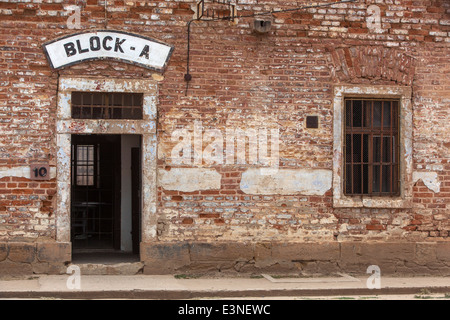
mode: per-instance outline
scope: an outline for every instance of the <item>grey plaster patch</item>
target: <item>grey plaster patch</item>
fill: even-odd
[[[29,165],[28,167],[22,166],[24,167],[11,167],[13,168],[5,167],[0,167],[0,178],[7,177],[17,177],[30,178],[30,169]],[[50,179],[54,179],[56,176],[56,168],[51,166],[50,171]]]
[[[162,169],[158,169],[158,182],[160,186],[167,190],[187,192],[202,190],[220,189],[221,185],[221,174],[214,169],[198,168],[173,168],[169,171]]]
[[[435,172],[413,172],[413,183],[415,183],[419,180],[422,180],[426,187],[436,193],[440,193],[440,183],[438,179],[438,174]]]
[[[245,194],[263,194],[261,195],[278,194],[284,195],[293,194],[316,195],[323,195],[332,187],[332,171],[324,169],[281,169],[276,173],[272,175],[262,175],[259,169],[253,168],[243,172],[240,187]]]

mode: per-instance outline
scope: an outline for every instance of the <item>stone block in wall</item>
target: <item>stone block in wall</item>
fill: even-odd
[[[217,272],[252,272],[254,269],[254,244],[242,242],[220,243],[199,243],[195,242],[190,244],[190,253],[191,263],[189,266],[189,271],[198,272],[196,271]]]
[[[41,243],[37,243],[37,258],[39,262],[43,262],[64,263],[71,261],[71,243],[47,242],[43,242]]]
[[[272,258],[279,260],[302,261],[335,261],[339,259],[340,252],[339,243],[328,242],[324,243],[276,243],[272,244]]]
[[[19,263],[6,260],[7,261],[0,262],[0,276],[14,276],[25,275],[29,275],[33,274],[33,271],[32,264],[28,263]]]
[[[437,260],[444,262],[450,262],[450,242],[438,242],[436,246],[436,256]]]
[[[246,261],[254,259],[254,252],[253,245],[248,243],[233,242],[231,243],[192,243],[190,247],[190,255],[192,261]]]
[[[8,259],[14,262],[23,263],[30,263],[34,262],[36,255],[36,245],[33,243],[24,243],[19,242],[15,243],[9,243],[9,252]]]
[[[366,273],[367,268],[372,265],[376,265],[380,268],[382,273],[394,274],[398,269],[403,267],[406,261],[413,261],[415,257],[415,243],[386,243],[382,242],[366,243],[357,243],[353,242],[346,243],[344,242],[340,244],[341,246],[341,256],[339,262],[341,268],[347,272],[353,272],[361,274]]]
[[[0,243],[0,262],[5,260],[7,258],[8,254],[8,245],[5,243]]]
[[[433,242],[428,243],[424,242],[422,243],[416,243],[415,253],[415,257],[414,262],[420,265],[426,265],[430,263],[433,263],[437,261],[436,252],[437,243]]]
[[[65,274],[67,273],[67,267],[66,265],[62,263],[50,262],[38,262],[40,263],[35,263],[31,264],[33,274],[50,274],[54,275]]]
[[[254,247],[254,270],[251,272],[258,273],[298,273],[304,268],[304,264],[298,261],[292,261],[290,257],[280,255],[280,251],[283,251],[283,249],[275,249],[275,259],[272,254],[272,250],[274,246],[287,245],[285,244],[276,243],[270,242],[262,242],[260,243],[256,243]],[[285,248],[285,252],[289,252],[290,249]]]
[[[141,243],[140,249],[141,259],[144,263],[144,274],[170,274],[175,272],[184,266],[189,265],[190,261],[189,248],[189,244],[185,243],[159,243],[155,244],[151,243]]]
[[[255,266],[258,268],[263,269],[270,268],[274,263],[273,264],[272,253],[272,243],[268,242],[262,242],[260,243],[256,243],[254,246],[254,252]]]

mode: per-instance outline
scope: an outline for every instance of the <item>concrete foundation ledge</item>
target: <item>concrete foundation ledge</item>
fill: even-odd
[[[157,243],[141,243],[141,260],[144,264],[144,274],[170,274],[183,273],[187,274],[216,273],[261,273],[265,272],[278,273],[295,273],[328,275],[339,273],[351,273],[357,275],[367,274],[368,267],[374,265],[380,268],[381,273],[388,275],[433,275],[446,276],[450,275],[450,242],[428,242],[424,243],[406,242],[333,242],[311,243],[250,242],[157,242]]]
[[[17,275],[38,274],[65,274],[67,265],[71,260],[71,243],[51,242],[38,242],[34,243],[26,242],[0,242],[0,276],[8,275],[13,276]]]
[[[149,275],[180,274],[233,274],[253,273],[321,275],[330,275],[338,273],[344,273],[356,275],[366,275],[369,266],[378,266],[382,274],[396,276],[450,276],[450,241],[436,242],[329,242],[307,243],[257,242],[167,242],[141,243],[140,252],[140,272]],[[65,274],[72,258],[71,243],[51,242],[0,242],[0,275]]]

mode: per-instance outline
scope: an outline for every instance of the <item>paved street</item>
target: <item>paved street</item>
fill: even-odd
[[[347,275],[339,275],[334,277],[306,278],[276,278],[266,275],[255,277],[212,277],[190,278],[184,275],[175,277],[171,275],[156,276],[152,275],[119,276],[107,275],[81,275],[78,279],[71,275],[41,275],[43,276],[13,277],[0,279],[0,298],[5,299],[15,298],[54,299],[160,299],[168,300],[181,299],[329,299],[349,300],[353,299],[402,300],[406,299],[423,300],[433,299],[448,300],[450,296],[450,277],[380,277],[380,288],[369,289],[367,281],[369,276],[352,277]]]

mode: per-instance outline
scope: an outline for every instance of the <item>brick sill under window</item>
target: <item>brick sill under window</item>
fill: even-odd
[[[334,197],[333,202],[333,207],[336,208],[412,208],[412,200],[399,197],[381,197],[359,196],[348,196],[340,195],[340,198]]]

